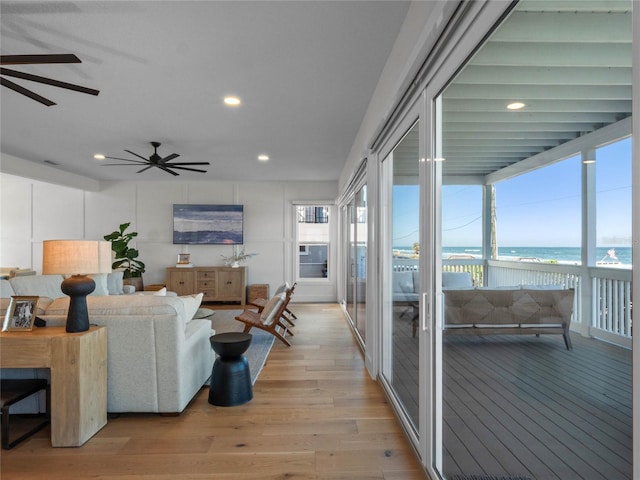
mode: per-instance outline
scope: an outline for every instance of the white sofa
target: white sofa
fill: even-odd
[[[193,318],[200,304],[202,296],[161,296],[153,295],[116,295],[102,296],[96,295],[87,297],[90,323],[107,327],[108,340],[107,407],[108,412],[135,412],[180,413],[203,385],[211,373],[214,357],[208,338],[213,334],[210,320]],[[6,295],[37,295],[41,297],[36,314],[50,326],[65,325],[69,299],[61,292],[57,294],[62,278],[55,275],[46,276],[17,277],[9,281],[0,279],[0,290],[2,294],[2,314],[9,304]],[[47,371],[28,369],[2,369],[1,375],[5,378],[33,377],[34,373],[41,378],[46,377]],[[13,283],[17,278],[33,280],[31,286],[21,282]],[[22,407],[33,411],[33,405]]]

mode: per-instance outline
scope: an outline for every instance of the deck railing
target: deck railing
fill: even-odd
[[[585,335],[594,336],[625,347],[631,347],[632,331],[631,269],[604,267],[585,267],[578,265],[570,265],[517,261],[470,259],[443,260],[443,271],[470,272],[475,286],[548,285],[555,285],[575,289],[574,315],[572,321],[572,328]],[[418,271],[418,259],[393,258],[393,271]]]
[[[592,328],[596,333],[601,332],[604,338],[618,344],[616,338],[621,337],[625,339],[624,345],[630,347],[632,335],[632,321],[631,317],[632,303],[632,298],[631,270],[606,268],[593,268],[589,270],[592,281]]]

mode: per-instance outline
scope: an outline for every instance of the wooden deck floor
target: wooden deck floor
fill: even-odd
[[[156,415],[130,414],[108,419],[108,424],[81,448],[50,448],[50,429],[46,428],[12,450],[0,452],[0,474],[2,479],[71,479],[90,478],[128,480],[198,480],[213,479],[236,480],[422,480],[426,477],[379,384],[368,377],[361,354],[338,305],[296,304],[291,306],[298,316],[291,348],[276,342],[254,388],[254,399],[245,405],[234,407],[215,407],[207,403],[208,389],[204,389],[180,416],[166,417]]]
[[[632,352],[603,342],[573,334],[573,351],[566,350],[561,336],[445,336],[443,349],[444,369],[443,415],[444,473],[448,477],[458,474],[505,476],[521,476],[538,480],[620,480],[632,478]],[[396,316],[394,327],[394,385],[410,418],[418,422],[418,364],[417,339],[412,339],[409,318]]]
[[[566,351],[560,336],[524,336],[446,337],[444,351],[444,414],[445,474],[450,475],[457,473],[526,476],[539,480],[553,479],[564,480],[620,480],[632,478],[632,428],[631,351],[596,340],[572,335],[574,350]]]

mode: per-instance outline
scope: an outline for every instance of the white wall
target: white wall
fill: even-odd
[[[46,239],[99,239],[117,229],[121,223],[131,222],[130,230],[138,231],[136,245],[147,268],[144,277],[144,284],[164,283],[166,267],[175,265],[178,253],[190,253],[192,263],[202,266],[223,264],[221,255],[229,256],[237,246],[173,245],[173,203],[244,204],[244,245],[247,253],[259,253],[246,262],[248,276],[247,283],[268,283],[272,293],[282,281],[293,281],[294,236],[292,201],[334,199],[337,194],[337,182],[244,183],[240,182],[104,182],[100,191],[87,191],[0,173],[0,267],[31,268],[40,272],[42,263],[42,241]],[[336,302],[335,281],[328,285],[297,288],[296,301]]]

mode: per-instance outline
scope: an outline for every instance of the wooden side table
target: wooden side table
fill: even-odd
[[[35,328],[32,332],[0,332],[0,367],[9,368],[49,368],[51,372],[51,441],[53,447],[72,447],[81,446],[107,423],[107,332],[105,327],[91,327],[87,332],[67,333],[64,327]]]

